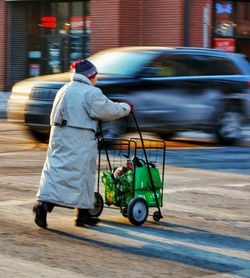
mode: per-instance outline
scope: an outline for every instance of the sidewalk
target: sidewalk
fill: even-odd
[[[7,115],[7,104],[10,94],[10,92],[0,92],[0,119],[6,119]]]

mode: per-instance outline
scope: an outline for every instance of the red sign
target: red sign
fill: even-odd
[[[229,38],[214,38],[214,48],[217,49],[222,50],[226,52],[233,53],[235,52],[235,39]]]
[[[90,18],[91,17],[87,16],[85,18],[82,16],[71,16],[70,21],[72,30],[73,29],[81,29],[81,30],[85,28],[89,29],[90,27]]]
[[[71,24],[71,28],[74,29],[84,29],[84,20],[83,16],[71,16],[71,20],[70,18]]]
[[[51,28],[55,28],[56,26],[56,17],[48,16],[43,16],[45,17],[41,17],[41,26],[44,27]]]

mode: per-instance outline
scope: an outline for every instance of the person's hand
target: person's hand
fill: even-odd
[[[135,109],[135,108],[132,104],[128,103],[127,103],[130,107],[131,111],[134,111]]]

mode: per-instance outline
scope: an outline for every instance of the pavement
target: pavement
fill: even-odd
[[[7,106],[8,100],[10,96],[10,92],[0,92],[0,119],[5,119],[7,116]]]
[[[74,211],[56,207],[48,217],[48,230],[40,229],[34,224],[31,210],[38,188],[41,172],[46,155],[47,146],[35,145],[35,141],[31,142],[21,130],[12,126],[9,122],[1,121],[0,126],[0,224],[0,277],[9,278],[44,277],[57,278],[100,277],[139,278],[143,277],[174,278],[250,278],[250,214],[246,212],[250,210],[250,175],[241,171],[247,168],[250,147],[218,147],[208,148],[193,149],[193,153],[186,149],[167,149],[166,160],[166,171],[164,177],[164,192],[162,212],[164,218],[159,222],[153,221],[151,213],[156,209],[150,208],[151,212],[145,224],[138,227],[133,225],[114,207],[105,207],[97,226],[76,227],[72,224]],[[102,161],[101,169],[105,169],[106,161]],[[100,190],[103,196],[103,185]],[[111,164],[115,160],[111,156]]]

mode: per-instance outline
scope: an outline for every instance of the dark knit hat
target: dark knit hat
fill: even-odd
[[[83,75],[90,79],[94,77],[98,72],[97,69],[90,61],[86,60],[78,60],[71,65],[71,69],[74,69],[76,73],[78,73]]]

